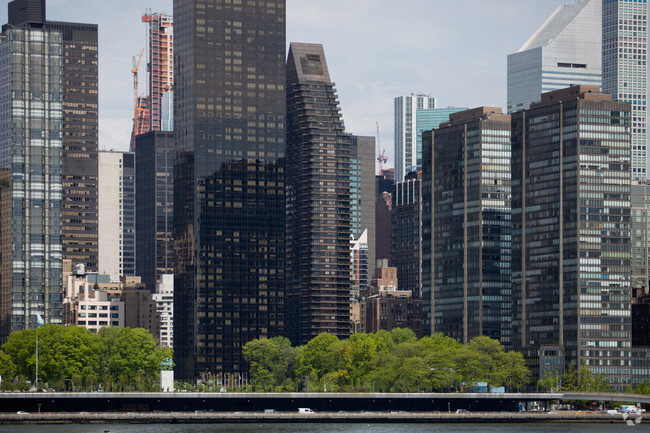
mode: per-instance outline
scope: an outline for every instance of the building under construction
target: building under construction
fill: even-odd
[[[134,122],[131,143],[131,150],[134,151],[135,136],[152,131],[173,131],[173,17],[164,13],[153,13],[149,10],[142,17],[142,22],[148,23],[148,60],[147,64],[148,80],[147,95],[138,95],[138,75],[142,53],[137,59],[134,56],[132,72],[134,76]]]

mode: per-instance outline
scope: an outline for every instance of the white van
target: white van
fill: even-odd
[[[314,411],[312,409],[308,408],[298,408],[298,412],[301,413],[314,413]]]

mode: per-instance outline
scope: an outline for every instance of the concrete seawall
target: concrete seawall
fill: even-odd
[[[195,412],[87,412],[65,413],[0,413],[0,424],[85,424],[142,423],[176,423],[180,424],[203,423],[523,423],[556,422],[603,422],[625,425],[623,414],[608,414],[604,412],[586,412],[564,411],[555,413],[533,412],[480,412],[459,414],[447,412],[321,412],[312,413],[284,412],[211,412],[199,411]],[[638,423],[643,423],[642,415],[628,415],[627,420]]]

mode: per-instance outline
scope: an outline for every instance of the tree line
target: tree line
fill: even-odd
[[[161,362],[166,358],[172,358],[173,352],[171,348],[159,346],[148,330],[139,328],[127,328],[105,327],[94,333],[84,327],[46,324],[40,327],[38,331],[39,352],[38,357],[38,388],[71,391],[158,391]],[[2,380],[1,388],[5,390],[25,390],[34,386],[36,378],[36,330],[25,330],[10,334],[0,353],[0,376]]]
[[[507,391],[517,391],[530,382],[530,373],[521,354],[513,351],[506,352],[500,342],[487,337],[475,337],[466,346],[451,338],[436,334],[418,339],[412,331],[407,329],[396,329],[391,332],[381,331],[374,334],[358,333],[343,341],[328,333],[320,334],[303,346],[293,347],[287,338],[279,337],[249,341],[243,348],[243,357],[249,365],[249,383],[252,391],[265,392],[299,391],[358,392],[440,392],[460,390],[478,382],[485,382],[490,386],[504,386]]]

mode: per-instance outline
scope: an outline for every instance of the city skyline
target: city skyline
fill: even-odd
[[[380,123],[381,144],[390,158],[387,165],[393,167],[393,101],[395,97],[416,92],[426,93],[438,99],[440,107],[455,106],[477,107],[483,105],[506,106],[506,59],[508,54],[516,51],[563,1],[538,2],[533,0],[507,0],[499,2],[498,7],[478,0],[469,0],[461,4],[412,0],[396,3],[385,0],[358,0],[352,3],[341,0],[318,0],[310,2],[287,0],[287,53],[289,42],[321,43],[328,52],[328,62],[335,80],[347,131],[356,135],[376,136],[376,121]],[[140,21],[145,10],[173,14],[172,0],[159,0],[146,3],[117,0],[113,2],[99,2],[90,9],[82,0],[48,0],[46,19],[99,24],[99,83],[100,149],[128,150],[133,114],[132,60],[146,44],[147,26]],[[140,72],[140,88],[144,94],[147,73],[143,67]],[[0,21],[7,23],[6,9],[0,7]],[[489,35],[477,44],[475,34]],[[336,31],[332,31],[331,22],[337,22]],[[317,20],[307,18],[319,15]]]

